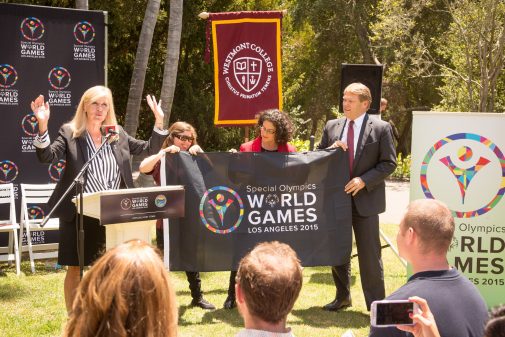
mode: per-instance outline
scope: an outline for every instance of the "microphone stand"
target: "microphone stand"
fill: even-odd
[[[67,189],[44,219],[40,225],[40,227],[44,227],[54,212],[65,198],[75,186],[76,188],[76,208],[78,207],[78,216],[76,216],[76,228],[78,228],[78,255],[80,271],[80,280],[83,276],[84,264],[84,240],[83,217],[83,204],[84,182],[84,176],[89,166],[94,159],[101,151],[115,133],[110,132],[106,135],[103,142],[97,150],[83,166],[78,174],[77,174],[72,183]]]

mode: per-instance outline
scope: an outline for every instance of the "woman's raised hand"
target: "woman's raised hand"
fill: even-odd
[[[36,118],[37,118],[39,130],[39,134],[44,134],[47,130],[48,122],[50,115],[50,111],[48,102],[44,102],[44,95],[39,95],[35,100],[31,102],[31,108]]]
[[[147,95],[146,98],[147,102],[155,117],[155,124],[158,128],[163,129],[163,123],[164,113],[161,107],[161,100],[157,103],[155,96],[149,95]]]

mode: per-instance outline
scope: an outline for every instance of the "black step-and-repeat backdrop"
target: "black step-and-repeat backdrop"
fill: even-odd
[[[84,91],[91,86],[105,84],[105,25],[106,11],[91,11],[0,3],[0,39],[1,43],[0,62],[0,134],[3,140],[0,144],[0,183],[14,183],[17,203],[17,217],[19,222],[20,210],[20,183],[32,183],[41,184],[57,182],[65,167],[64,160],[47,165],[38,163],[33,144],[34,137],[38,132],[37,121],[30,108],[30,102],[41,93],[49,103],[51,111],[49,131],[52,140],[56,136],[60,126],[70,120]],[[56,238],[47,236],[54,235],[50,232],[33,233],[33,243],[53,242]],[[48,211],[33,205],[32,216],[41,217]],[[0,218],[7,218],[8,207],[0,208]],[[0,238],[0,245],[5,245],[6,235]]]

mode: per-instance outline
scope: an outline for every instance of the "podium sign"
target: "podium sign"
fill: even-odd
[[[100,219],[102,225],[158,219],[171,218],[178,218],[184,216],[184,189],[177,189],[169,190],[165,189],[161,191],[155,191],[132,193],[124,194],[126,193],[102,195],[100,199]]]
[[[106,249],[108,250],[126,241],[133,239],[139,239],[149,243],[152,241],[151,233],[156,219],[173,218],[183,217],[185,210],[184,204],[185,198],[185,194],[184,187],[180,185],[102,191],[89,194],[84,194],[83,207],[83,214],[87,216],[99,219],[102,225],[106,225]],[[73,202],[77,202],[74,197]]]

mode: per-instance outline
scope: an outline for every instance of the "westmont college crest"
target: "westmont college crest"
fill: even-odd
[[[238,228],[243,219],[244,213],[244,205],[242,200],[236,191],[224,186],[216,186],[207,190],[201,198],[199,209],[200,219],[207,229],[217,234],[229,234]]]
[[[426,198],[436,198],[446,202],[450,201],[437,196],[437,191],[446,190],[452,191],[452,204],[448,205],[455,217],[460,218],[470,218],[482,215],[492,210],[500,201],[505,193],[505,157],[497,145],[490,140],[477,134],[467,133],[456,133],[445,137],[436,142],[427,152],[421,164],[420,177],[421,188]],[[485,188],[494,191],[488,195],[482,196],[482,189],[479,189],[479,184],[485,184],[478,179],[484,176],[491,178],[497,188]],[[438,183],[433,183],[430,179],[430,169],[431,165],[439,165],[445,173],[444,177],[439,178]],[[480,196],[489,201],[484,204],[474,204],[473,199],[477,200],[476,196]]]

